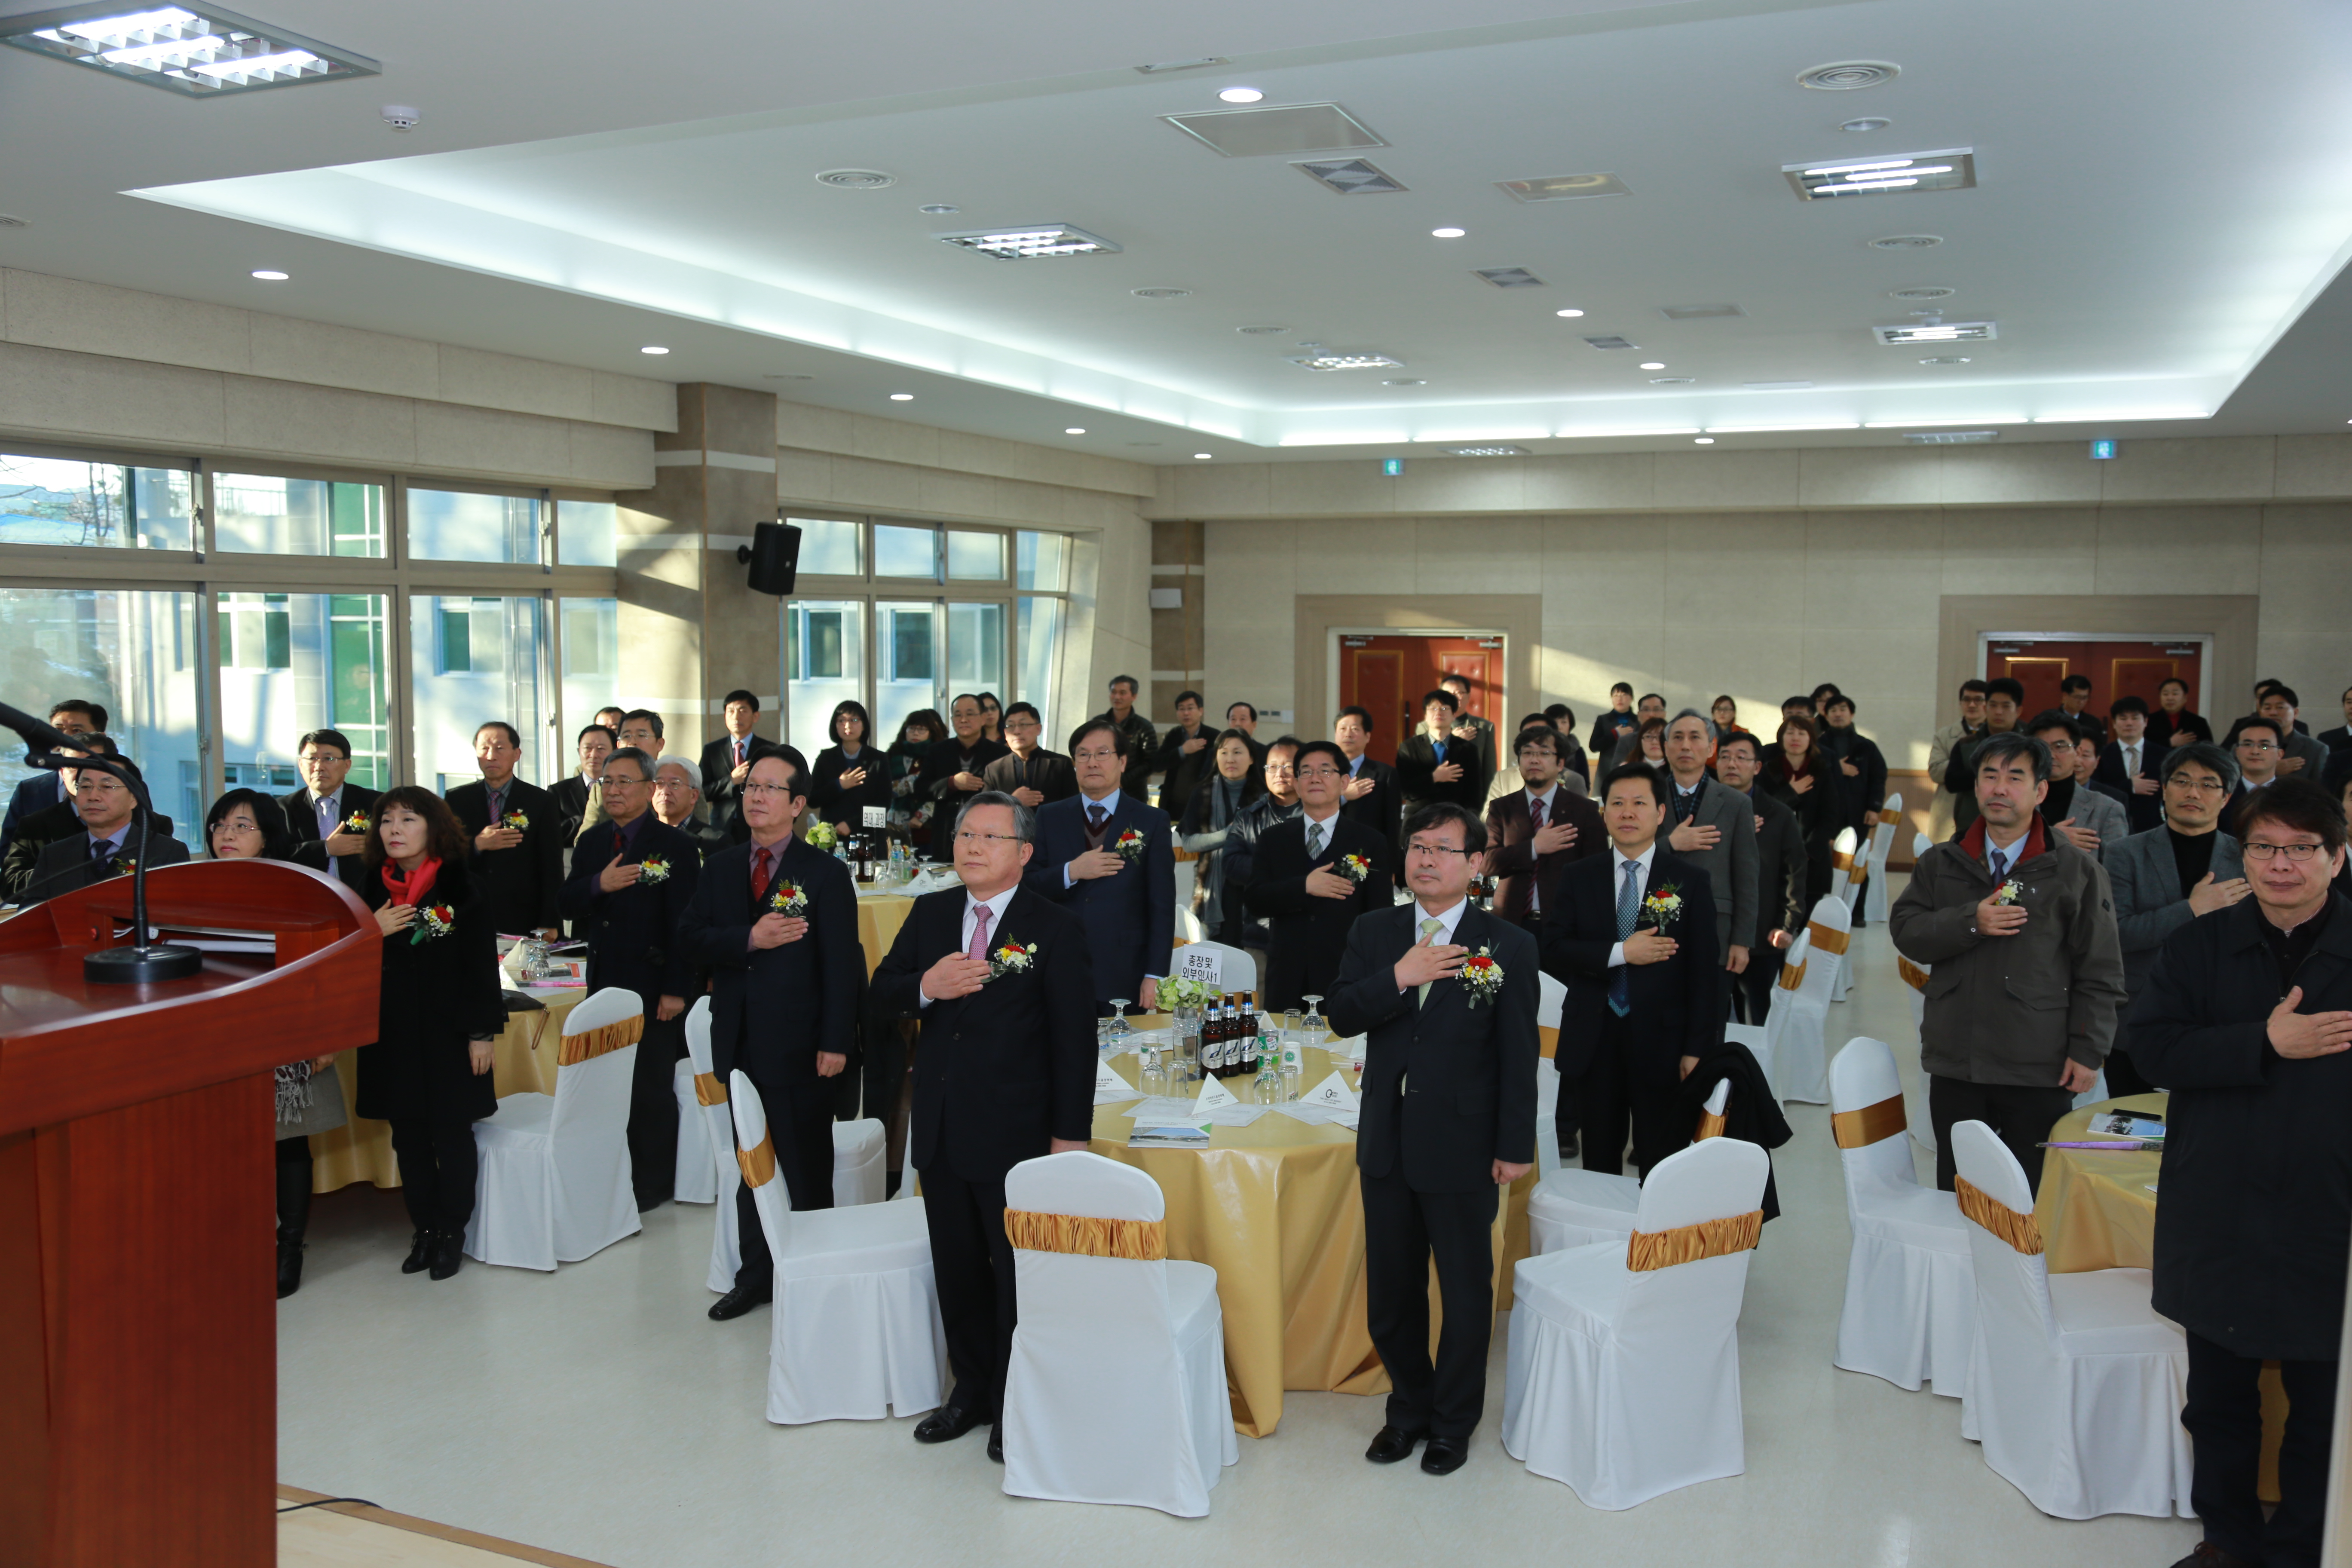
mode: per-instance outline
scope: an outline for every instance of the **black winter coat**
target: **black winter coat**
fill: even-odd
[[[1715,1052],[1704,1057],[1680,1085],[1679,1092],[1695,1125],[1716,1085],[1727,1078],[1731,1080],[1722,1136],[1756,1143],[1769,1152],[1785,1144],[1792,1135],[1764,1070],[1747,1047],[1737,1042],[1727,1042]],[[1781,1213],[1768,1153],[1768,1177],[1760,1207],[1766,1221]]]
[[[465,864],[446,859],[423,903],[453,910],[456,926],[446,935],[414,941],[418,925],[386,938],[382,946],[383,974],[377,1041],[359,1049],[355,1110],[362,1116],[384,1119],[458,1115],[476,1121],[495,1113],[497,1099],[492,1074],[473,1075],[470,1067],[469,1037],[500,1033],[506,1021],[493,921],[479,888]],[[391,900],[379,870],[367,872],[359,894],[373,911]]]

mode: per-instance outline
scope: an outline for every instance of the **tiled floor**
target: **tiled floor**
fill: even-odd
[[[1294,1392],[1276,1436],[1243,1444],[1203,1519],[1005,1499],[978,1436],[939,1449],[916,1446],[908,1420],[778,1428],[762,1420],[766,1314],[716,1325],[704,1318],[709,1208],[665,1205],[638,1237],[551,1275],[470,1265],[448,1283],[397,1272],[407,1233],[396,1194],[353,1188],[319,1202],[305,1289],[280,1307],[281,1480],[627,1568],[1012,1562],[1190,1563],[1204,1552],[1297,1552],[1301,1560],[1458,1562],[1466,1547],[1486,1560],[1538,1563],[1936,1565],[2102,1563],[2163,1568],[2199,1539],[2194,1522],[2118,1517],[2074,1523],[2041,1516],[1959,1436],[1958,1401],[1900,1389],[1830,1365],[1848,1246],[1843,1194],[1825,1107],[1790,1106],[1795,1139],[1775,1157],[1784,1216],[1769,1226],[1749,1277],[1741,1331],[1748,1471],[1614,1514],[1586,1509],[1567,1487],[1527,1474],[1499,1447],[1504,1325],[1493,1342],[1487,1414],[1467,1468],[1445,1479],[1366,1465],[1360,1453],[1381,1420],[1378,1400]],[[1862,983],[1830,1015],[1832,1048],[1857,1034],[1911,1040],[1910,1013],[1881,926],[1856,941]]]

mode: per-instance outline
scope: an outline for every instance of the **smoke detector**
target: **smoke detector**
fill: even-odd
[[[880,171],[849,168],[819,171],[814,176],[818,183],[835,188],[857,190],[878,190],[898,184],[897,176]]]
[[[1876,86],[1891,81],[1900,75],[1902,67],[1892,62],[1849,60],[1820,65],[1799,73],[1794,79],[1802,87],[1818,90],[1854,90]]]
[[[388,128],[397,132],[405,132],[414,129],[421,121],[421,111],[413,106],[402,105],[383,105],[379,113]]]

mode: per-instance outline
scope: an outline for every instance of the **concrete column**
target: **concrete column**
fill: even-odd
[[[1204,526],[1196,521],[1152,521],[1151,588],[1155,601],[1150,613],[1152,665],[1145,695],[1147,716],[1162,730],[1175,721],[1174,700],[1180,690],[1201,688],[1205,664],[1204,619]],[[1222,716],[1214,694],[1209,694],[1211,704],[1210,725],[1213,731]],[[1160,603],[1172,589],[1179,602],[1171,607]]]

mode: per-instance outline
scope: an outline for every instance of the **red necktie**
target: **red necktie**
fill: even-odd
[[[1532,829],[1539,833],[1545,826],[1545,803],[1542,797],[1529,796],[1529,805]]]
[[[773,853],[769,847],[760,847],[755,855],[752,872],[752,892],[755,900],[766,891],[773,866]]]

